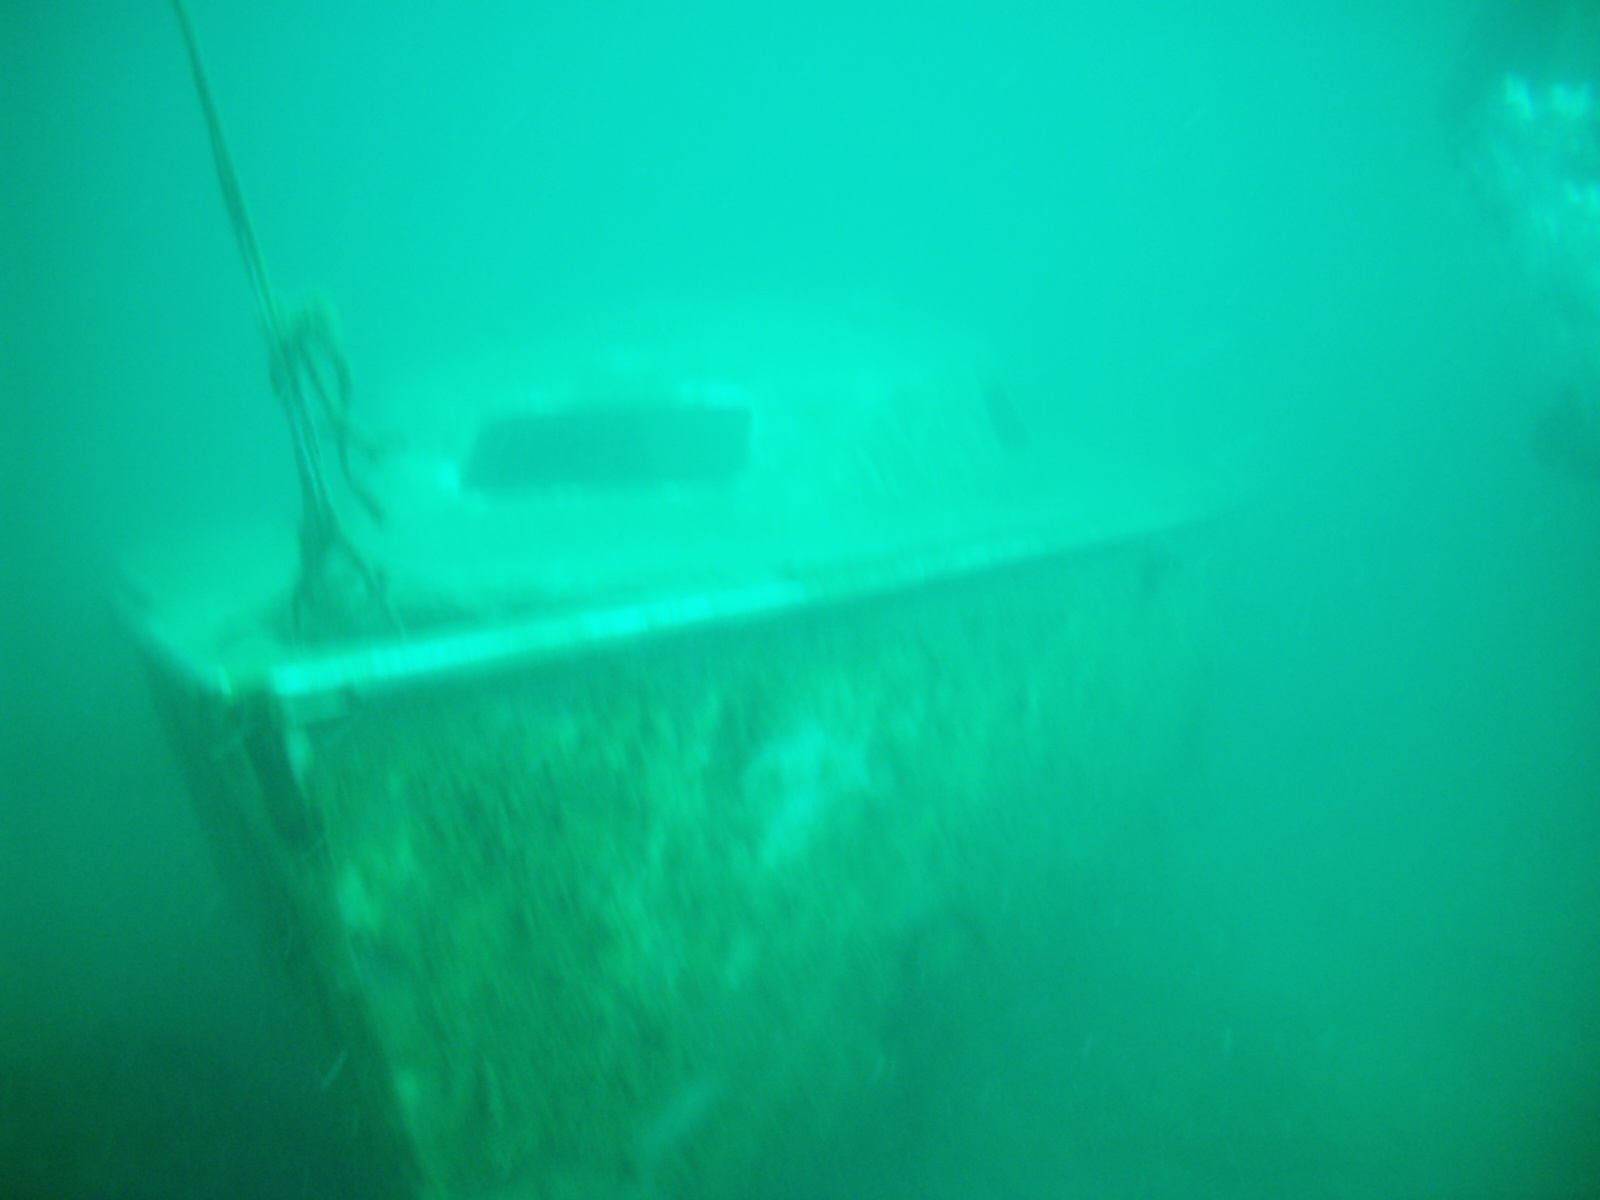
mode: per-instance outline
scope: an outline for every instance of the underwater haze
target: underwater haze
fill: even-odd
[[[1533,452],[1537,423],[1567,378],[1563,317],[1464,176],[1440,112],[1464,56],[1497,54],[1466,5],[1437,0],[1089,4],[1070,0],[599,0],[538,3],[191,0],[210,83],[273,286],[335,304],[360,408],[418,378],[635,303],[910,311],[978,334],[1036,453],[1110,476],[1126,461],[1213,478],[1246,497],[1206,538],[1215,585],[1214,676],[1199,760],[1147,841],[1070,895],[1008,970],[922,1003],[914,1094],[841,1132],[833,1152],[768,1180],[783,1200],[1600,1197],[1600,483],[1550,468]],[[385,1165],[348,1128],[300,1010],[230,911],[113,597],[121,555],[149,539],[293,523],[297,496],[290,441],[271,389],[259,317],[219,192],[182,41],[167,0],[0,0],[0,1161],[0,1197],[374,1197],[390,1194]]]

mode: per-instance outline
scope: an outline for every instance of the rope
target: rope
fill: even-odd
[[[204,71],[195,32],[181,0],[171,1],[183,37],[194,82],[206,125],[213,159],[225,206],[266,325],[270,330],[277,327],[276,306],[267,280],[263,262]]]
[[[384,581],[344,532],[327,486],[323,458],[324,432],[332,442],[345,486],[376,523],[384,516],[375,498],[359,484],[349,460],[352,445],[370,455],[375,449],[358,435],[350,419],[351,375],[339,346],[331,313],[327,306],[310,301],[286,316],[274,297],[203,68],[196,35],[182,0],[172,0],[207,129],[211,152],[224,204],[259,308],[268,343],[270,378],[290,425],[302,501],[298,575],[289,604],[288,619],[291,633],[305,639],[347,632],[361,624],[376,604],[389,616]]]

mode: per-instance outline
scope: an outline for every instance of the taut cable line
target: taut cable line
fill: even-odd
[[[194,29],[181,0],[172,0],[206,126],[214,165],[224,204],[257,302],[268,343],[270,379],[290,426],[302,502],[297,575],[285,615],[289,635],[309,641],[352,633],[371,625],[374,614],[393,622],[382,575],[357,548],[343,528],[327,482],[324,450],[332,448],[343,485],[376,523],[383,519],[379,504],[353,473],[350,458],[352,448],[370,456],[375,449],[355,428],[350,417],[351,375],[339,344],[331,311],[325,303],[309,299],[287,313],[273,293],[205,74]]]

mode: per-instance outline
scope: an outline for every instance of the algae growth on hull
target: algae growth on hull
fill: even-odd
[[[882,1093],[894,1071],[892,1016],[911,975],[981,970],[1007,924],[1029,920],[1064,875],[1096,869],[1141,822],[1150,798],[1187,754],[1204,673],[1195,642],[1197,589],[1171,537],[1041,561],[893,594],[561,656],[524,668],[346,701],[281,731],[289,770],[238,788],[213,808],[281,926],[294,973],[347,1058],[342,1083],[409,1162],[421,1196],[740,1196],[762,1172],[814,1153]]]

